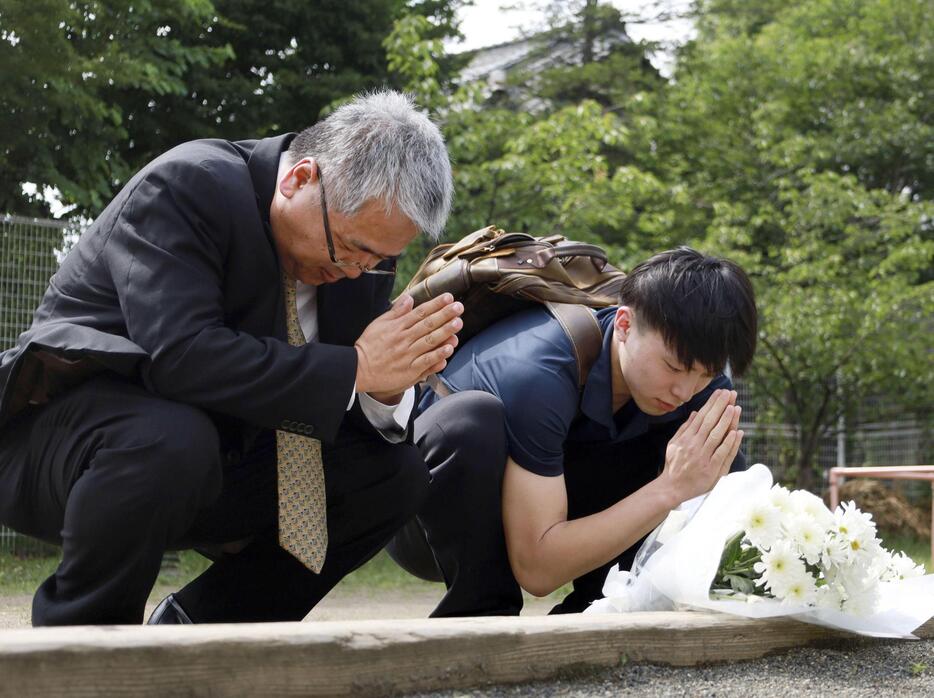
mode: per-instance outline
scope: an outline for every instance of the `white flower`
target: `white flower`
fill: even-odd
[[[876,527],[870,514],[859,511],[854,502],[850,501],[838,507],[834,514],[834,522],[833,533],[844,543],[843,547],[847,561],[860,560],[867,564],[881,551],[881,542],[876,536]]]
[[[882,580],[892,562],[891,553],[883,548],[879,545],[871,555],[867,554],[865,558],[858,560],[865,572],[866,577],[871,580],[870,584],[876,584]]]
[[[850,550],[847,541],[835,535],[829,535],[824,538],[821,554],[821,566],[826,571],[846,565],[850,559]]]
[[[875,524],[872,520],[872,515],[864,512],[858,509],[853,501],[849,501],[838,506],[834,513],[834,518],[836,527],[842,535],[849,536],[858,537],[870,532],[874,535],[876,530]]]
[[[924,576],[925,572],[924,566],[916,564],[912,559],[903,552],[890,553],[888,563],[881,575],[881,581],[897,581],[914,577]]]
[[[739,519],[745,535],[744,548],[751,544],[758,552],[760,559],[753,566],[754,592],[749,597],[777,600],[786,605],[816,607],[856,615],[871,615],[877,611],[881,597],[881,582],[895,581],[924,574],[924,570],[903,553],[893,554],[882,547],[871,514],[860,511],[853,502],[847,502],[832,513],[817,496],[803,490],[789,491],[776,485],[765,495],[747,504]],[[748,574],[748,568],[738,567],[732,574]]]
[[[801,564],[796,572],[792,573],[783,588],[777,590],[776,597],[781,599],[783,604],[812,605],[816,602],[817,591],[816,580]]]
[[[827,592],[820,591],[818,598],[819,605],[855,615],[869,615],[873,613],[880,597],[878,581],[879,575],[862,563],[858,561],[839,567],[824,569]]]
[[[780,598],[784,596],[786,588],[798,579],[802,573],[807,574],[803,561],[798,557],[793,545],[789,541],[779,540],[774,542],[769,550],[762,553],[760,562],[755,563],[754,571],[761,575],[756,583],[771,591],[774,595]]]
[[[800,514],[792,516],[785,526],[788,535],[795,544],[800,555],[810,564],[816,564],[820,561],[827,532],[825,528],[819,525],[815,519],[809,516]]]
[[[875,585],[878,580],[878,574],[862,561],[854,560],[849,563],[824,570],[825,578],[842,586],[846,596],[859,593]]]
[[[829,583],[819,587],[818,586],[815,602],[818,607],[838,611],[842,609],[845,592],[842,584],[838,583]]]
[[[807,516],[815,520],[816,523],[822,527],[829,528],[833,521],[833,516],[831,512],[820,498],[810,492],[803,490],[795,490],[790,493],[789,498],[793,509],[800,514]]]
[[[794,512],[794,506],[791,500],[791,494],[787,488],[777,484],[772,487],[767,496],[767,499],[772,506],[782,512],[783,516]]]
[[[760,499],[749,505],[740,520],[740,524],[745,532],[745,536],[752,544],[761,549],[768,549],[781,534],[781,512],[770,504],[766,499]]]

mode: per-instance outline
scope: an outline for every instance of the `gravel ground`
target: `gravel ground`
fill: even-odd
[[[576,696],[592,698],[608,696],[706,696],[746,698],[762,697],[831,696],[835,698],[880,698],[890,696],[934,697],[934,640],[912,641],[856,640],[832,646],[794,650],[753,661],[695,667],[672,667],[650,664],[628,663],[615,669],[564,677],[558,680],[529,684],[464,691],[450,691],[414,694],[409,698],[449,698],[464,696],[513,697],[539,697]]]

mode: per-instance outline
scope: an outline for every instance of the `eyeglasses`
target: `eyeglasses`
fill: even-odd
[[[378,275],[395,275],[397,258],[391,257],[384,260],[391,264],[391,269],[386,270],[378,269],[372,269],[368,266],[355,262],[348,262],[337,259],[335,255],[334,244],[329,222],[324,184],[320,165],[318,165],[318,179],[320,194],[320,203],[323,216],[323,222],[327,246],[330,260],[334,265],[338,267],[359,269],[363,274]]]

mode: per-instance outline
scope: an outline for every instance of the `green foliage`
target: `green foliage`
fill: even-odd
[[[932,367],[928,354],[934,260],[931,190],[934,155],[931,100],[934,65],[931,21],[923,0],[802,0],[749,3],[732,0],[706,0],[698,5],[699,38],[681,51],[675,80],[666,84],[645,67],[643,47],[622,43],[606,54],[536,72],[516,73],[502,92],[489,98],[484,90],[422,91],[438,107],[454,163],[458,196],[448,230],[452,238],[489,224],[541,234],[556,232],[604,244],[624,268],[659,250],[685,243],[735,259],[751,273],[759,298],[761,343],[749,380],[763,420],[789,422],[799,427],[787,455],[800,487],[815,487],[817,446],[842,412],[853,413],[871,397],[888,404],[890,412],[929,409]],[[620,29],[618,12],[590,0],[565,8],[553,7],[552,28],[541,37],[542,53],[563,42],[593,43],[594,36]],[[432,82],[431,53],[423,48],[405,68],[409,83],[417,73]]]
[[[576,238],[605,242],[621,256],[635,261],[660,238],[667,238],[672,221],[671,200],[687,203],[682,194],[630,164],[629,116],[616,113],[620,103],[645,99],[642,88],[660,88],[663,83],[645,61],[643,49],[623,42],[595,61],[558,66],[529,80],[520,72],[513,77],[508,99],[489,100],[486,87],[475,85],[444,91],[436,78],[437,46],[423,38],[429,25],[416,17],[400,21],[387,43],[389,61],[404,86],[419,95],[439,113],[453,163],[457,195],[448,228],[451,239],[492,223],[511,229],[543,233],[560,232]],[[594,42],[594,34],[622,28],[617,11],[589,2],[576,9],[578,17],[594,12],[595,20],[590,34],[564,16],[555,28],[543,35],[541,53],[557,42]],[[534,110],[522,107],[531,100],[538,106]]]
[[[791,2],[741,3],[734,0],[701,2],[702,38],[679,61],[676,84],[663,109],[665,127],[659,134],[660,154],[675,156],[674,168],[703,186],[730,195],[758,199],[769,191],[775,177],[802,169],[829,170],[855,174],[863,186],[931,198],[933,148],[930,96],[934,85],[934,33],[926,0],[795,0]]]
[[[141,165],[180,142],[201,137],[254,138],[307,127],[330,105],[357,92],[391,82],[383,42],[397,18],[407,13],[430,23],[429,34],[434,41],[456,33],[453,13],[460,0],[367,0],[363,2],[295,2],[288,0],[87,0],[0,1],[0,128],[7,137],[0,155],[0,209],[22,213],[44,214],[43,202],[25,200],[19,189],[25,180],[59,187],[65,203],[78,203],[78,212],[94,216]],[[442,58],[437,79],[445,85],[456,62]]]
[[[818,438],[835,422],[844,406],[858,404],[872,395],[890,395],[896,385],[902,405],[922,404],[934,374],[926,355],[927,320],[934,309],[932,286],[925,276],[934,261],[934,243],[924,231],[934,209],[928,202],[913,203],[879,190],[866,190],[852,177],[826,172],[783,181],[776,187],[774,199],[751,210],[745,204],[717,204],[706,246],[729,254],[743,264],[756,280],[761,316],[760,350],[750,378],[759,394],[772,400],[771,418],[784,417],[801,426],[801,468],[815,452]],[[756,235],[751,221],[781,241],[768,243]]]
[[[383,42],[388,58],[388,66],[402,81],[406,91],[412,95],[420,105],[426,108],[436,107],[443,102],[442,88],[439,78],[441,70],[440,61],[444,54],[442,40],[430,37],[432,24],[426,17],[419,15],[406,15],[396,22],[392,30]]]
[[[930,21],[921,0],[830,2],[826,0],[800,0],[790,3],[742,3],[714,0],[701,4],[701,38],[683,54],[675,83],[659,103],[654,140],[657,155],[645,164],[665,179],[685,182],[700,210],[705,231],[696,244],[732,257],[750,272],[757,287],[762,329],[760,349],[750,379],[755,393],[770,400],[761,417],[799,425],[793,457],[798,487],[816,486],[814,465],[819,441],[848,407],[851,413],[870,396],[883,397],[904,409],[925,409],[932,372],[926,349],[934,292],[930,283],[934,254],[931,232],[932,136],[930,92],[934,70]]]
[[[712,588],[721,589],[728,588],[735,592],[750,595],[756,592],[755,578],[758,576],[754,569],[754,564],[761,561],[760,551],[754,546],[743,546],[744,532],[740,531],[732,536],[725,544],[716,576],[712,584]]]
[[[24,201],[19,186],[26,180],[59,187],[66,202],[79,202],[85,210],[97,210],[110,198],[114,182],[125,179],[132,166],[118,152],[120,144],[133,137],[126,111],[114,97],[126,93],[154,96],[186,94],[186,76],[193,67],[217,66],[230,56],[230,47],[204,46],[179,40],[170,32],[173,25],[212,23],[215,10],[209,0],[167,0],[163,2],[117,0],[101,1],[39,0],[27,3],[3,0],[0,10],[2,25],[0,44],[0,128],[6,136],[0,159],[0,208],[21,213],[42,211],[42,204]]]

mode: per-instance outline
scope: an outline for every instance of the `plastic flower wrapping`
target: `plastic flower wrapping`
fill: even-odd
[[[818,497],[804,490],[790,491],[773,483],[768,467],[758,464],[743,472],[733,473],[721,479],[709,494],[681,504],[646,540],[636,555],[632,572],[612,568],[603,587],[604,598],[593,603],[586,613],[700,608],[753,618],[786,617],[876,637],[915,637],[910,633],[934,615],[934,574],[924,575],[924,569],[903,553],[890,552],[883,547],[871,517],[849,502],[831,512]]]

